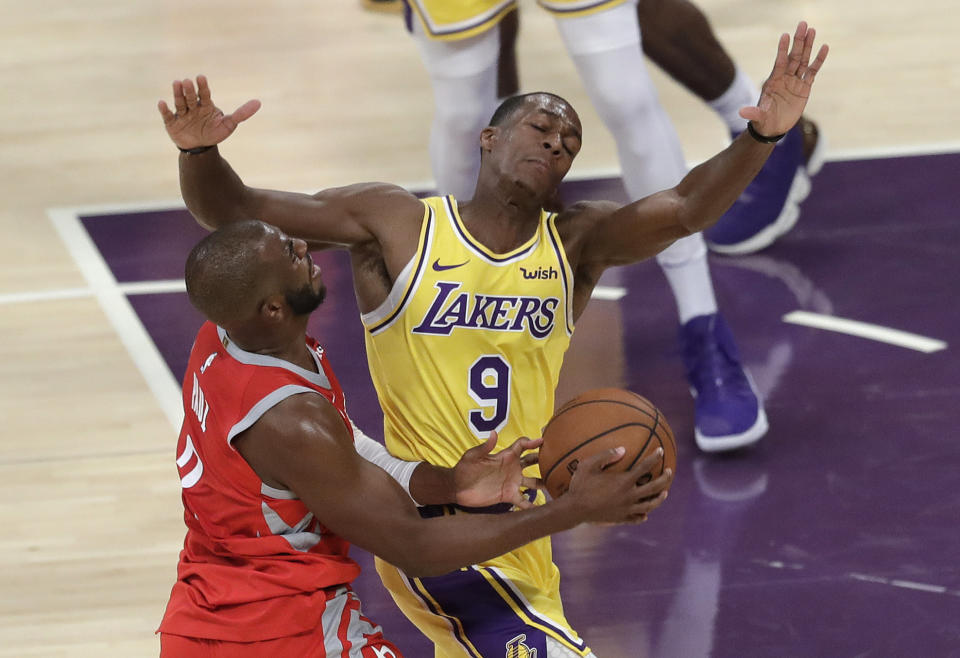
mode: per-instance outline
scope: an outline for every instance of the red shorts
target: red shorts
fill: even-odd
[[[272,658],[290,656],[309,658],[403,658],[399,650],[379,634],[368,637],[362,646],[354,645],[334,653],[329,651],[325,646],[324,635],[319,631],[283,638],[247,643],[191,638],[161,632],[161,658]]]
[[[363,615],[356,594],[346,587],[342,587],[328,599],[326,608],[317,628],[286,637],[250,642],[246,642],[190,637],[169,632],[160,632],[161,658],[283,658],[287,657],[308,658],[403,658],[401,652],[391,643],[384,639],[381,628]],[[284,619],[278,619],[277,624],[282,626]]]

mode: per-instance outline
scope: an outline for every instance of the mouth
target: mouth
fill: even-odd
[[[528,158],[526,161],[542,171],[547,172],[550,170],[547,164],[544,160],[537,158]]]

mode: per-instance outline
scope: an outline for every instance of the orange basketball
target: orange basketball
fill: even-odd
[[[568,490],[571,477],[581,461],[599,452],[620,446],[627,450],[622,459],[609,468],[619,471],[626,470],[661,446],[664,451],[663,459],[648,479],[659,477],[667,467],[676,472],[677,451],[673,433],[664,416],[648,399],[629,391],[613,387],[588,391],[579,395],[562,406],[543,430],[543,443],[539,452],[540,471],[547,490],[554,499]]]

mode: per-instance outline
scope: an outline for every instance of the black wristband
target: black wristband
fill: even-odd
[[[193,154],[200,154],[210,150],[216,145],[209,145],[207,146],[202,146],[189,149],[186,149],[178,147],[178,148],[182,153]]]
[[[786,133],[770,136],[765,136],[756,131],[753,125],[752,121],[748,121],[747,126],[748,131],[752,138],[761,143],[768,144],[774,144],[780,141],[786,134]]]

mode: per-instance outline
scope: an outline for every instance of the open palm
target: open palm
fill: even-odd
[[[825,60],[829,50],[827,45],[821,46],[814,61],[810,63],[816,32],[804,22],[799,22],[789,52],[790,38],[788,34],[781,35],[774,67],[768,79],[764,82],[758,105],[745,107],[740,110],[740,116],[752,122],[757,130],[763,135],[775,135],[787,132],[799,119],[806,105],[814,79]]]
[[[192,79],[173,81],[173,95],[176,112],[172,112],[164,100],[159,101],[158,107],[169,136],[180,149],[188,149],[218,144],[232,134],[239,124],[249,118],[261,107],[260,100],[250,100],[242,105],[230,115],[226,115],[213,104],[206,76],[198,75],[195,89]]]

